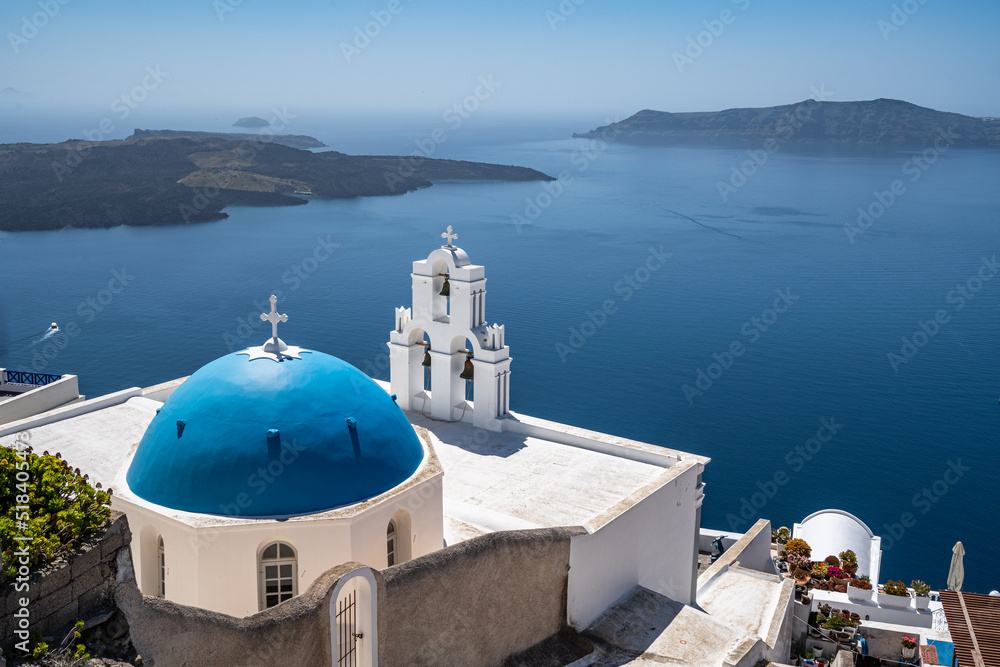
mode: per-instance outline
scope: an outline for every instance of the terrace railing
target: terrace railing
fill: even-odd
[[[55,382],[64,376],[59,375],[26,371],[8,370],[3,370],[3,381],[7,384],[18,384],[36,386],[43,386]]]

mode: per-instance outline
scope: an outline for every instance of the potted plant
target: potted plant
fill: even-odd
[[[831,631],[831,635],[841,641],[848,641],[854,632],[854,628],[851,625],[849,620],[840,615],[836,615],[830,617],[822,627]]]
[[[797,538],[792,538],[785,545],[785,550],[787,554],[795,553],[799,553],[807,558],[811,556],[811,547],[804,540]]]
[[[849,577],[848,573],[838,566],[828,566],[827,573],[827,577],[831,580],[833,580],[837,583],[846,583],[846,581]]]
[[[776,531],[777,543],[784,545],[788,542],[791,536],[790,530],[787,527],[783,526]]]
[[[918,639],[915,637],[902,636],[902,643],[901,654],[904,659],[911,659],[915,658],[918,644]]]
[[[905,608],[909,607],[910,597],[907,587],[900,581],[890,581],[882,586],[879,596],[879,605],[900,608]]]
[[[930,602],[930,586],[921,580],[913,580],[911,583],[914,593],[915,606],[919,610],[927,610]]]
[[[840,553],[841,567],[850,574],[852,575],[856,574],[858,566],[856,553],[849,549]]]
[[[797,569],[804,569],[808,570],[811,566],[809,559],[801,554],[796,552],[786,552],[786,562],[790,571],[794,572]]]
[[[848,581],[846,591],[850,599],[862,601],[870,601],[873,596],[873,588],[870,582],[865,579],[851,579]]]
[[[826,579],[828,571],[828,565],[824,562],[820,561],[820,562],[813,563],[811,570],[811,574],[814,579]]]
[[[840,567],[840,560],[836,556],[830,555],[824,561],[828,566],[833,567]]]
[[[793,571],[793,576],[797,584],[802,585],[807,584],[810,580],[810,572],[804,569],[800,568]]]
[[[804,667],[817,667],[816,657],[815,653],[810,650],[804,650],[800,655],[800,664]]]

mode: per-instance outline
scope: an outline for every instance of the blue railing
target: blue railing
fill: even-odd
[[[62,375],[21,371],[4,370],[4,377],[5,382],[11,384],[20,384],[38,386],[43,386],[61,379]]]

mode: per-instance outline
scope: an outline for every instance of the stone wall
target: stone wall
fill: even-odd
[[[571,537],[586,533],[582,528],[557,528],[490,533],[382,571],[383,580],[378,601],[380,667],[471,665],[482,667],[503,665],[506,658],[542,641],[560,631],[566,624],[566,596]]]
[[[373,570],[377,587],[379,667],[503,665],[506,658],[550,638],[565,626],[570,537],[584,532],[581,528],[563,528],[491,533],[381,571]],[[323,573],[306,592],[278,606],[241,619],[140,594],[129,566],[120,566],[115,600],[129,622],[132,642],[148,666],[165,667],[196,665],[203,667],[294,665],[317,667],[331,664],[330,601],[339,579],[363,565],[349,562]]]
[[[20,598],[28,598],[29,624],[27,628],[32,638],[37,632],[46,637],[83,617],[90,609],[112,598],[117,573],[119,553],[128,554],[131,536],[125,514],[114,512],[102,530],[89,538],[66,557],[58,560],[31,574],[28,591],[15,591],[16,581],[4,581],[0,598],[0,633],[2,650],[9,650],[21,639],[15,635],[21,620],[13,615],[21,609]]]
[[[132,643],[148,667],[235,667],[289,665],[320,667],[331,665],[329,622],[330,593],[344,574],[362,566],[357,563],[348,563],[329,570],[319,577],[306,592],[280,605],[244,618],[238,618],[143,595],[135,585],[134,574],[123,571],[115,594],[116,601],[129,623]]]

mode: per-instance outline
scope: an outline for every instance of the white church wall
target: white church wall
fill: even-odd
[[[408,527],[399,521],[397,527],[397,563],[441,549],[443,545],[443,521],[442,474],[434,478],[400,493],[391,499],[367,511],[362,520],[354,521],[351,526],[351,538],[353,546],[351,559],[376,568],[388,567],[386,534],[389,521],[395,518],[407,517]],[[328,567],[337,563],[330,563]]]
[[[160,513],[155,506],[115,496],[115,507],[126,513],[137,538],[133,543],[136,577],[143,594],[156,596],[158,579],[156,537],[163,536],[166,568],[166,599],[240,617],[259,611],[259,554],[270,542],[281,541],[293,546],[297,557],[297,593],[303,593],[325,570],[345,562],[355,561],[379,568],[387,567],[386,527],[394,516],[409,515],[409,525],[406,549],[400,549],[401,557],[414,558],[440,549],[443,544],[442,477],[439,473],[352,517],[321,519],[313,518],[195,526]],[[195,524],[201,515],[191,515]]]
[[[652,484],[662,485],[605,524],[594,528],[587,526],[592,533],[572,538],[567,603],[568,623],[581,631],[616,601],[637,585],[641,586],[686,604],[691,603],[692,583],[696,573],[696,561],[691,545],[697,530],[696,519],[698,464],[693,462],[677,463]],[[648,492],[645,488],[635,495]]]
[[[158,586],[157,539],[163,539],[166,570],[165,582],[166,598],[186,604],[197,605],[199,596],[197,570],[197,556],[193,554],[194,529],[186,524],[163,516],[148,508],[115,496],[112,505],[115,509],[125,512],[135,539],[132,544],[134,569],[141,592],[145,595],[156,596]]]

